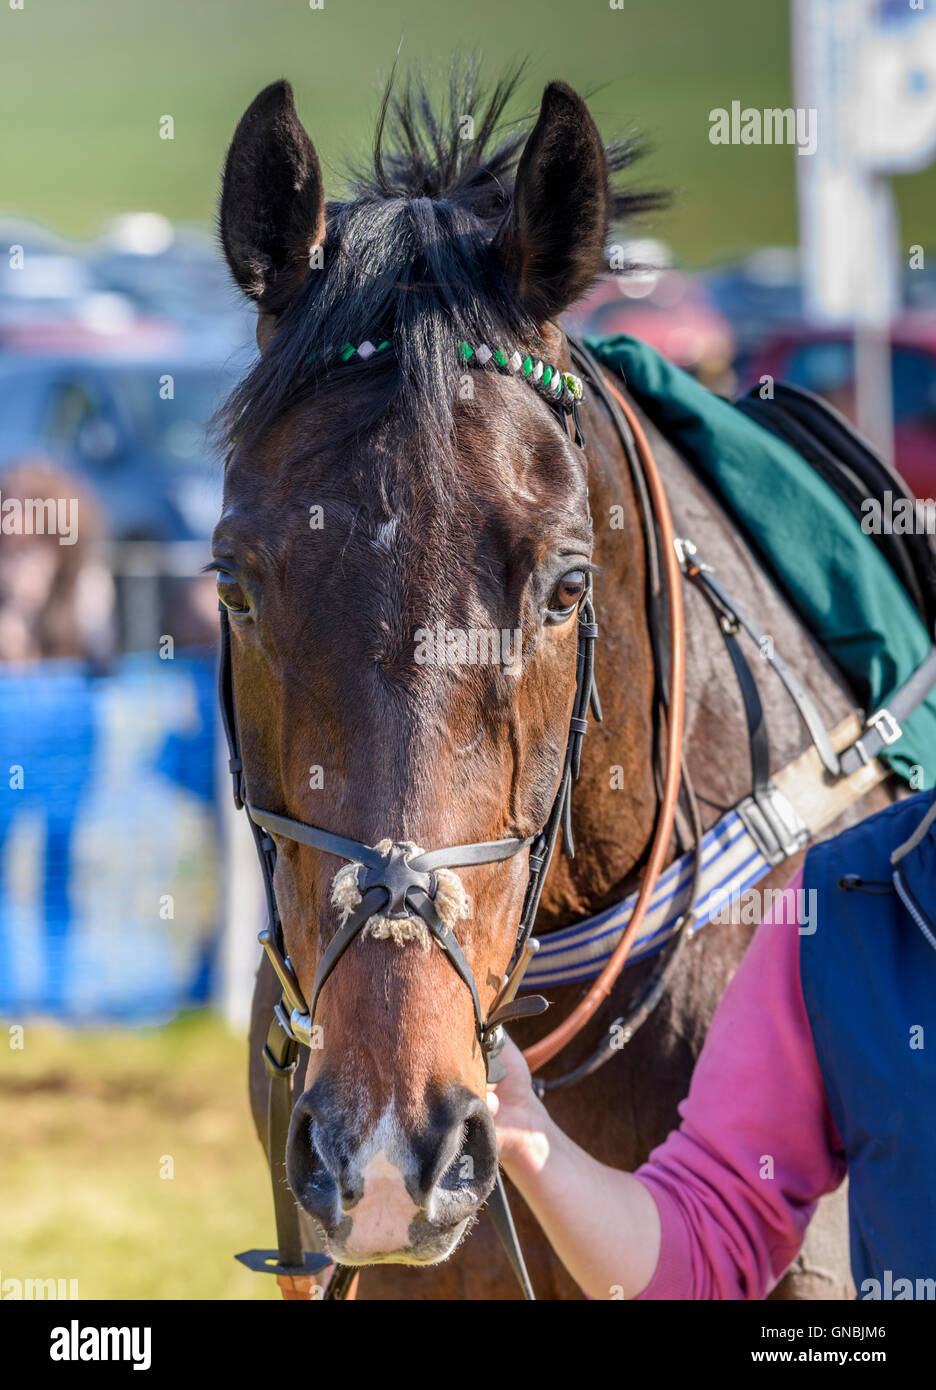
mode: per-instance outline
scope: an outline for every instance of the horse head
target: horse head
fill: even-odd
[[[452,1252],[495,1182],[498,1151],[485,1097],[486,1069],[472,993],[407,895],[422,850],[535,837],[547,821],[560,785],[577,688],[578,620],[594,564],[586,460],[554,409],[516,374],[469,370],[464,343],[570,369],[558,317],[601,273],[612,202],[606,150],[582,99],[562,83],[547,86],[533,131],[488,149],[511,88],[503,83],[485,104],[458,97],[446,128],[418,96],[383,103],[372,172],[357,178],[346,202],[325,202],[319,161],[284,81],[259,94],[238,124],[225,166],[219,221],[224,250],[237,285],[257,305],[260,357],[227,406],[230,440],[223,509],[213,540],[219,595],[228,613],[234,690],[247,800],[276,816],[348,838],[402,864],[402,892],[386,896],[336,962],[315,1003],[316,1036],[290,1130],[286,1168],[295,1197],[323,1228],[332,1254],[345,1263],[434,1262]],[[434,907],[458,942],[486,1017],[513,954],[529,871],[529,845],[494,862],[439,867],[430,889]],[[290,964],[308,1001],[325,951],[367,893],[369,867],[281,833],[274,826],[275,896]]]

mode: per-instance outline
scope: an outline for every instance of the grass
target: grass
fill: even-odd
[[[68,1031],[51,1026],[26,1024],[23,1050],[9,1049],[8,1021],[0,1031],[0,1278],[77,1278],[80,1299],[278,1299],[275,1280],[249,1272],[231,1258],[236,1251],[274,1244],[272,1205],[265,1162],[250,1119],[246,1093],[246,1045],[210,1013],[190,1014],[164,1028],[138,1031]]]
[[[260,88],[281,75],[293,81],[302,113],[330,175],[370,138],[379,87],[403,35],[402,63],[444,67],[451,52],[482,51],[489,72],[527,55],[528,69],[517,115],[534,109],[544,82],[560,76],[588,94],[599,125],[608,136],[639,123],[657,150],[639,177],[678,190],[678,204],[654,226],[692,263],[763,244],[795,240],[794,154],[791,149],[712,146],[708,139],[710,110],[735,100],[761,108],[790,102],[788,6],[745,0],[625,0],[617,10],[606,0],[512,5],[496,0],[458,4],[433,0],[328,0],[317,10],[305,0],[166,0],[157,5],[121,0],[46,0],[18,11],[0,7],[0,46],[5,107],[3,202],[7,211],[40,219],[67,235],[91,235],[109,214],[141,207],[207,226],[213,216],[222,156],[241,112]],[[901,181],[905,243],[924,242],[936,210],[935,182],[925,174]],[[158,122],[167,113],[175,120],[174,140],[159,139]]]

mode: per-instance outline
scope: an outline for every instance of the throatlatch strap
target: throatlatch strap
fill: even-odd
[[[715,613],[728,655],[731,661],[742,699],[748,735],[750,758],[752,795],[758,801],[767,790],[770,777],[770,757],[768,732],[762,704],[755,679],[740,644],[738,636],[740,621],[730,608],[714,599],[708,587],[699,581],[700,571],[694,565],[686,577],[693,579]]]

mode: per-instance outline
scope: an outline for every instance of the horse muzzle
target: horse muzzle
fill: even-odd
[[[376,1124],[361,1127],[361,1136],[352,1133],[327,1081],[321,1077],[297,1102],[291,1121],[286,1154],[287,1177],[298,1202],[324,1232],[330,1254],[341,1262],[353,1265],[377,1263],[429,1264],[445,1258],[452,1252],[493,1187],[497,1174],[497,1146],[493,1123],[485,1102],[458,1084],[430,1105],[430,1121],[417,1132],[408,1132],[393,1113],[392,1104]]]

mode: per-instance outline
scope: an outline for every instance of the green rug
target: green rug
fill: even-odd
[[[867,712],[883,705],[930,653],[931,642],[923,621],[894,572],[842,500],[797,452],[636,339],[622,335],[585,343],[606,367],[622,374],[629,391],[657,427],[709,483],[803,621],[842,672]],[[918,790],[933,788],[936,771],[936,692],[932,692],[904,723],[902,737],[882,751],[880,758]]]

